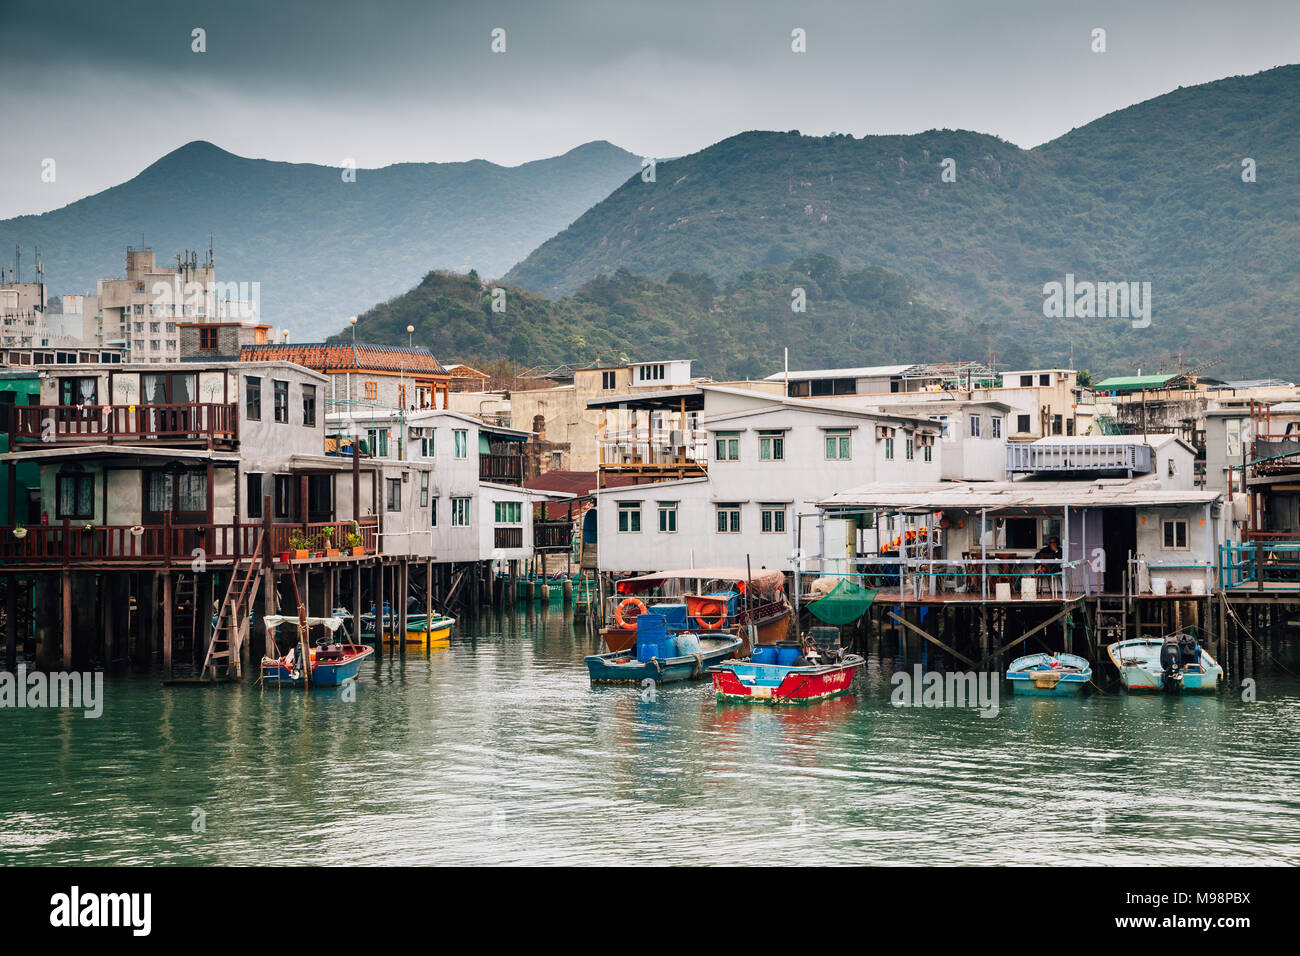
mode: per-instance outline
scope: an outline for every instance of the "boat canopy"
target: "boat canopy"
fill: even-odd
[[[333,616],[331,617],[306,617],[306,623],[309,627],[314,626],[324,626],[333,634],[345,622],[339,617]],[[298,616],[280,615],[268,615],[263,618],[264,625],[270,630],[287,623],[297,625],[299,621]]]
[[[784,574],[780,570],[760,569],[751,573],[744,568],[730,567],[713,567],[670,570],[623,579],[617,583],[618,594],[630,594],[643,593],[660,586],[669,580],[727,581],[735,584],[740,593],[745,593],[747,581],[751,581],[756,594],[771,594],[784,585]]]

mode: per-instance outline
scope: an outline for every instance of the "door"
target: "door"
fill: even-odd
[[[334,520],[333,505],[333,477],[329,475],[309,475],[307,487],[308,491],[308,500],[307,519],[308,523],[329,522]]]
[[[1125,508],[1107,508],[1102,510],[1102,545],[1105,555],[1104,588],[1107,593],[1122,594],[1125,570],[1130,552],[1136,551],[1136,527],[1133,510]]]

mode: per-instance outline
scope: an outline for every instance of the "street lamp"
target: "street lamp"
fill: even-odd
[[[354,315],[350,317],[348,321],[352,327],[352,338],[353,344],[355,347],[355,330],[357,322],[357,316]]]
[[[408,348],[413,347],[413,339],[414,325],[409,325],[405,328],[408,333]]]

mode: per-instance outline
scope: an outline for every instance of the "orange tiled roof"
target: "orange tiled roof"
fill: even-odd
[[[290,344],[246,345],[241,347],[241,361],[289,361],[320,372],[349,371],[426,372],[431,374],[444,375],[448,374],[426,347],[377,346],[369,344],[310,343],[306,344]]]

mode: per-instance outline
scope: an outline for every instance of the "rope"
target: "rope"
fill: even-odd
[[[1257,640],[1234,610],[1223,591],[1219,591],[1219,596],[1228,612],[1247,636],[1271,661],[1288,675],[1294,678],[1299,676],[1288,668],[1262,644]]]

